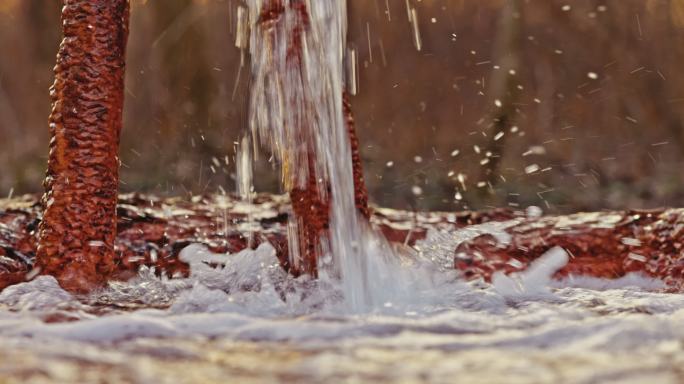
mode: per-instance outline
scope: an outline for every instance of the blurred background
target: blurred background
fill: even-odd
[[[350,46],[358,51],[359,93],[353,100],[368,186],[374,203],[398,208],[447,210],[538,206],[547,212],[684,205],[684,0],[349,0]],[[234,145],[246,125],[249,72],[239,70],[240,52],[234,45],[237,0],[133,0],[127,71],[125,117],[121,151],[123,191],[142,191],[165,195],[189,195],[234,190]],[[47,156],[47,118],[50,111],[49,88],[60,35],[60,0],[0,0],[0,196],[40,192]],[[263,161],[256,166],[257,190],[277,191],[278,172]]]

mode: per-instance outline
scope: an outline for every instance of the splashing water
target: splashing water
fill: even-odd
[[[344,116],[342,98],[345,86],[345,61],[347,25],[346,1],[303,1],[299,0],[273,1],[250,0],[248,4],[252,31],[250,45],[253,78],[252,85],[250,124],[252,137],[272,151],[282,167],[283,183],[288,191],[296,187],[305,188],[309,179],[317,180],[318,195],[330,202],[329,236],[322,239],[321,248],[324,254],[319,260],[318,272],[340,277],[343,284],[344,297],[350,311],[364,311],[388,302],[387,292],[397,292],[397,270],[389,265],[395,258],[390,247],[380,236],[374,233],[356,212],[354,197],[354,181],[349,138]],[[289,253],[291,264],[297,265],[301,257],[297,240],[297,220],[291,220],[289,235]],[[250,185],[251,181],[242,180],[239,185]],[[264,11],[265,7],[271,7],[269,12]]]
[[[54,278],[46,276],[7,288],[0,295],[0,374],[10,382],[142,382],[220,383],[229,380],[252,382],[296,381],[301,382],[353,381],[358,382],[451,382],[455,376],[466,382],[565,382],[582,383],[652,379],[658,382],[679,382],[680,374],[684,312],[684,296],[644,291],[660,287],[657,282],[634,276],[601,287],[598,281],[589,281],[555,282],[552,291],[545,286],[564,254],[557,250],[539,259],[538,265],[512,278],[521,284],[460,283],[453,274],[427,272],[416,258],[403,260],[414,265],[394,271],[403,284],[414,285],[409,298],[402,298],[403,292],[395,292],[394,300],[363,314],[350,314],[340,279],[292,277],[280,268],[274,249],[266,243],[253,250],[245,250],[234,255],[214,254],[198,244],[183,249],[181,257],[191,265],[191,277],[171,280],[157,278],[152,271],[143,269],[136,280],[112,284],[105,290],[79,300],[61,289]],[[447,233],[432,233],[419,245],[428,260],[433,254],[431,243],[437,239],[457,241],[487,232],[483,227]],[[584,289],[583,284],[603,290]]]

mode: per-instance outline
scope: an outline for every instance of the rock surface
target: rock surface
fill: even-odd
[[[43,203],[46,210],[38,231],[40,240],[36,262],[42,273],[54,276],[70,291],[84,292],[103,284],[116,269],[116,254],[113,246],[116,236],[116,220],[114,216],[119,184],[118,171],[119,167],[118,148],[123,109],[125,54],[128,31],[129,5],[128,0],[66,0],[62,9],[62,28],[64,36],[57,55],[54,84],[50,91],[53,103],[49,122],[51,140]]]
[[[495,271],[513,272],[524,269],[534,260],[554,246],[562,246],[570,255],[570,262],[557,275],[585,275],[607,278],[618,278],[629,272],[639,272],[663,279],[674,291],[682,288],[684,260],[681,256],[684,224],[684,209],[668,209],[649,211],[614,211],[555,216],[527,217],[524,213],[504,209],[479,212],[413,212],[376,208],[371,217],[372,224],[392,242],[413,246],[431,230],[449,235],[464,227],[489,222],[505,222],[505,230],[510,236],[510,242],[502,243],[485,232],[455,246],[453,250],[454,265],[467,279],[490,278]],[[120,195],[118,210],[118,235],[115,246],[117,260],[115,278],[126,279],[136,274],[141,265],[155,266],[157,274],[169,276],[186,275],[189,267],[178,259],[179,251],[190,243],[204,243],[214,252],[237,252],[247,247],[251,236],[253,247],[268,240],[276,248],[282,266],[288,271],[286,229],[290,206],[287,196],[258,194],[252,207],[226,195],[197,196],[190,199],[165,198],[136,194]],[[41,215],[40,205],[34,195],[0,201],[0,289],[35,276],[36,232]]]

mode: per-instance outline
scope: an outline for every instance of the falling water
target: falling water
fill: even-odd
[[[370,265],[374,263],[384,264],[390,249],[384,240],[373,232],[358,214],[355,205],[350,142],[345,123],[342,100],[349,63],[346,59],[347,10],[346,1],[309,1],[295,0],[275,1],[249,0],[248,5],[251,28],[250,47],[252,78],[252,88],[250,108],[250,126],[252,138],[270,150],[281,165],[284,187],[288,191],[295,187],[304,188],[310,176],[316,177],[319,195],[331,201],[329,238],[322,240],[321,248],[326,255],[319,262],[319,271],[341,277],[345,298],[351,310],[359,310],[381,304],[382,299],[376,294],[369,277],[375,272],[373,281],[377,281],[380,266]],[[299,259],[296,232],[297,222],[292,219],[289,233],[290,259],[293,264]],[[271,19],[265,18],[264,7],[270,7],[272,14],[279,13]],[[313,168],[308,162],[314,158]],[[241,186],[251,182],[240,181]]]

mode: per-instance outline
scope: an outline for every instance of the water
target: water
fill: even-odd
[[[384,304],[397,290],[412,290],[408,283],[388,274],[390,260],[397,259],[384,239],[374,233],[356,212],[350,143],[343,110],[342,98],[350,62],[345,61],[347,25],[346,1],[283,1],[282,14],[270,21],[259,21],[263,10],[275,2],[247,1],[251,23],[250,51],[252,76],[250,112],[251,136],[271,151],[281,165],[285,189],[289,191],[295,187],[306,189],[307,180],[312,177],[318,180],[318,195],[324,197],[330,195],[330,237],[322,239],[321,249],[324,254],[319,260],[319,273],[339,276],[343,286],[343,297],[350,311],[361,312]],[[297,266],[300,258],[296,235],[298,222],[295,218],[290,224],[289,253],[292,264]],[[252,185],[251,181],[242,179],[239,185]],[[239,172],[246,176],[250,172]]]
[[[581,383],[612,382],[681,382],[682,374],[684,327],[684,295],[659,293],[663,283],[635,275],[615,281],[580,278],[552,282],[550,273],[564,261],[565,254],[556,249],[511,282],[461,282],[452,272],[437,269],[423,260],[432,258],[431,238],[417,245],[425,254],[417,253],[390,272],[410,283],[412,275],[417,285],[411,294],[397,293],[389,302],[360,314],[350,312],[343,297],[345,286],[337,279],[291,278],[280,269],[273,249],[268,244],[233,255],[215,255],[196,244],[184,249],[182,257],[192,265],[189,279],[161,280],[145,269],[138,278],[126,283],[113,283],[105,290],[79,299],[62,290],[52,278],[44,276],[0,292],[0,382],[132,382],[136,383],[245,382],[326,382],[332,381],[415,382],[558,382]],[[470,230],[431,235],[436,238],[464,239],[472,235]],[[418,284],[428,278],[431,288]]]

